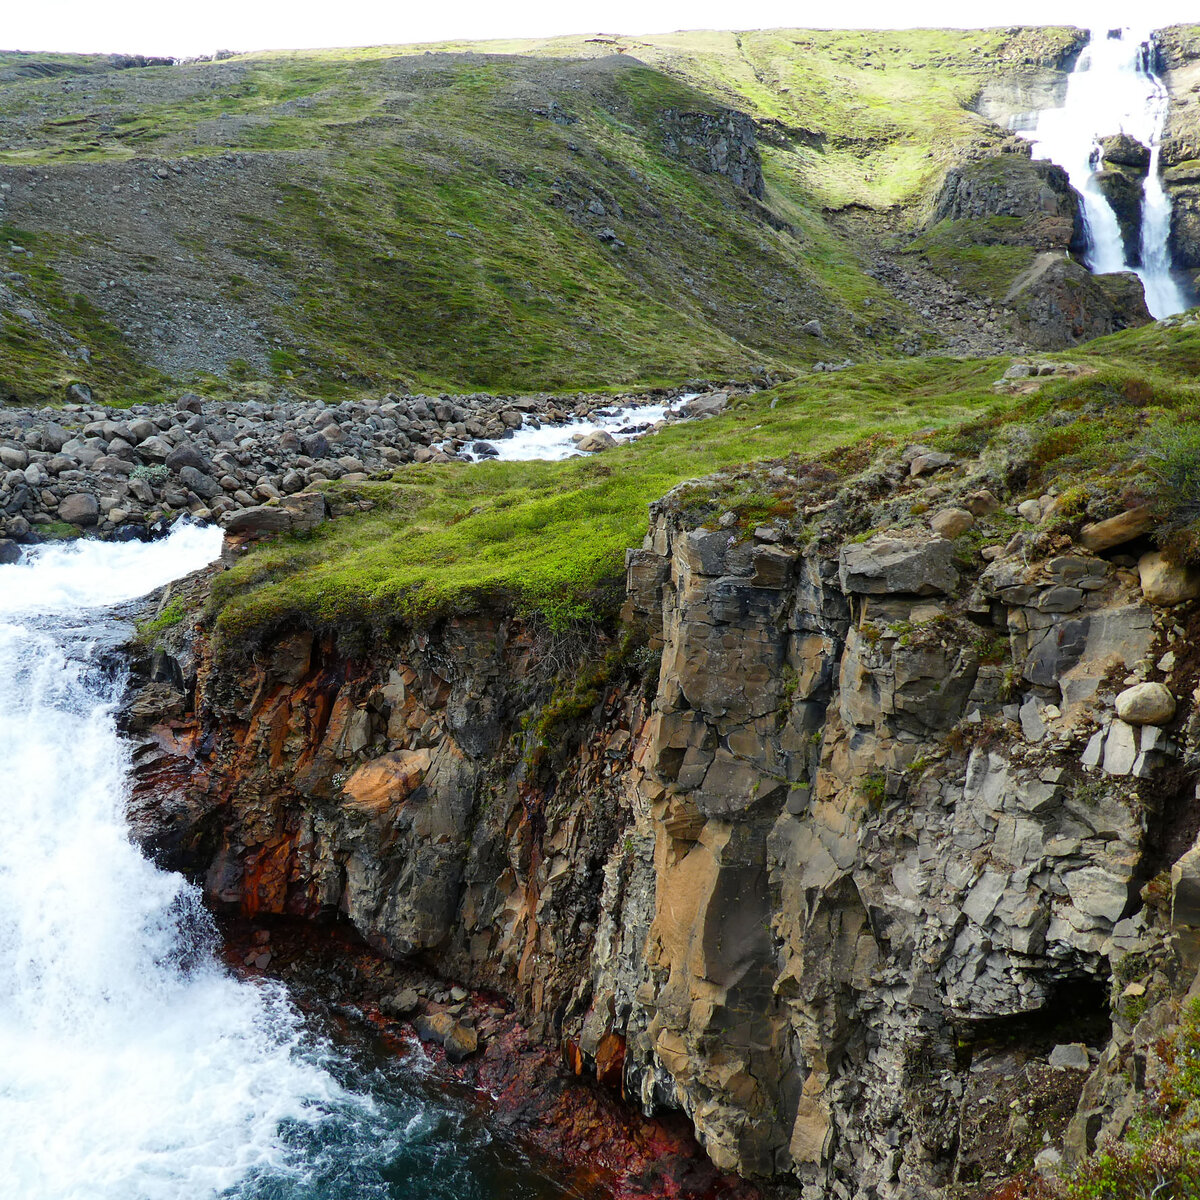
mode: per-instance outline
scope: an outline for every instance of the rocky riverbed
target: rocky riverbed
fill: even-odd
[[[520,428],[582,421],[597,411],[654,405],[687,393],[701,393],[665,419],[715,414],[728,399],[729,391],[700,386],[619,396],[392,395],[337,404],[216,401],[185,393],[175,403],[119,409],[74,402],[61,408],[0,412],[0,561],[14,561],[19,545],[66,532],[62,525],[127,537],[182,512],[228,524],[237,513],[277,502],[326,480],[360,481],[410,462],[445,462],[495,454],[494,446]],[[612,439],[582,449],[605,449]]]

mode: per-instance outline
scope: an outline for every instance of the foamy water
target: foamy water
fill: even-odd
[[[1087,264],[1096,274],[1132,270],[1143,280],[1148,309],[1158,319],[1183,310],[1190,301],[1171,273],[1168,243],[1172,205],[1159,176],[1161,138],[1170,100],[1164,84],[1154,71],[1150,28],[1127,27],[1120,31],[1121,37],[1108,37],[1106,29],[1094,29],[1069,78],[1063,107],[1040,112],[1020,133],[1032,141],[1034,158],[1048,159],[1065,169],[1072,185],[1082,195],[1088,244]],[[1115,213],[1095,182],[1100,139],[1123,132],[1150,148],[1152,158],[1143,188],[1143,221],[1139,264],[1129,264]]]
[[[8,1200],[197,1200],[222,1193],[264,1166],[287,1167],[279,1132],[285,1123],[312,1121],[341,1097],[341,1089],[311,1056],[299,1053],[301,1026],[281,990],[237,982],[215,963],[213,928],[193,887],[150,863],[128,839],[124,815],[129,755],[114,726],[114,706],[122,681],[104,674],[88,654],[88,627],[102,607],[133,598],[211,561],[220,551],[220,531],[184,526],[163,541],[148,544],[87,542],[41,550],[29,562],[0,567],[0,756],[5,776],[0,798],[0,1194]]]
[[[129,840],[125,820],[130,752],[115,728],[114,713],[124,682],[99,653],[118,639],[107,607],[139,596],[212,561],[221,549],[218,529],[182,526],[152,544],[83,542],[34,550],[26,562],[0,567],[0,1029],[0,1200],[514,1200],[551,1200],[580,1195],[493,1134],[467,1095],[447,1092],[420,1054],[404,1062],[375,1050],[366,1035],[337,1045],[307,1029],[280,984],[237,981],[216,960],[217,934],[196,890],[179,875],[158,869]]]

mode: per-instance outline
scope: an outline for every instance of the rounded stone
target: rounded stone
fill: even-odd
[[[1116,696],[1116,709],[1118,717],[1129,724],[1142,725],[1162,725],[1171,720],[1176,712],[1176,699],[1165,685],[1155,682],[1145,682],[1127,688]]]
[[[1164,606],[1172,606],[1200,596],[1200,572],[1170,563],[1160,552],[1149,552],[1140,558],[1138,564],[1139,577],[1143,595],[1149,603]]]
[[[1041,507],[1037,500],[1030,499],[1024,501],[1018,505],[1018,513],[1024,520],[1034,523],[1040,522],[1042,512]]]
[[[96,497],[86,493],[80,493],[67,496],[60,501],[58,508],[59,520],[79,526],[91,526],[97,523],[100,513],[100,506]]]
[[[577,449],[582,452],[593,453],[613,448],[618,444],[610,434],[603,430],[595,430],[583,437],[577,444]]]
[[[934,532],[943,538],[950,539],[956,538],[971,529],[975,524],[975,517],[966,508],[950,507],[939,511],[932,516],[929,523]]]

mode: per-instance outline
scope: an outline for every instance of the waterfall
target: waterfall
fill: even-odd
[[[148,862],[128,838],[124,816],[129,751],[114,727],[114,708],[124,682],[99,662],[99,651],[115,635],[102,607],[128,599],[210,562],[220,550],[220,531],[191,527],[151,545],[90,543],[38,551],[28,562],[0,567],[0,757],[5,777],[0,803],[0,1194],[7,1200],[203,1200],[223,1194],[262,1171],[288,1168],[280,1130],[312,1124],[342,1093],[312,1054],[303,1053],[299,1020],[279,987],[237,982],[214,959],[215,934],[194,887]]]
[[[1083,200],[1083,216],[1087,240],[1086,264],[1096,273],[1134,271],[1143,281],[1148,309],[1158,319],[1188,308],[1188,297],[1172,275],[1168,242],[1172,206],[1159,174],[1162,133],[1170,100],[1165,86],[1153,67],[1155,57],[1150,29],[1093,30],[1069,78],[1063,107],[1037,113],[1032,127],[1017,131],[1033,143],[1033,157],[1052,161],[1065,169],[1072,184]],[[1122,131],[1149,148],[1151,157],[1143,191],[1140,263],[1129,263],[1117,216],[1096,182],[1100,139]]]

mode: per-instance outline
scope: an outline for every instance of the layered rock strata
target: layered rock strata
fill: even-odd
[[[711,506],[723,483],[678,489],[655,508],[645,544],[628,555],[625,643],[556,692],[551,680],[576,650],[503,610],[463,615],[362,653],[330,634],[284,630],[238,664],[179,626],[153,658],[156,680],[130,707],[141,736],[136,804],[141,831],[161,855],[200,874],[210,899],[248,914],[341,912],[374,945],[395,956],[419,955],[449,976],[511,996],[531,1030],[647,1110],[682,1109],[717,1167],[788,1183],[783,1195],[908,1199],[977,1194],[1047,1150],[1071,1160],[1128,1123],[1136,1102],[1127,1068],[1196,973],[1200,867],[1186,854],[1196,833],[1195,578],[1168,593],[1136,513],[1081,530],[1053,494],[1016,503],[995,469],[916,444],[839,489],[824,474],[778,464],[736,480],[792,500],[796,515],[747,527]],[[1138,982],[1153,1003],[1139,1029],[1109,979]]]

